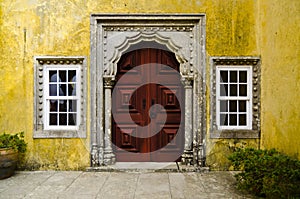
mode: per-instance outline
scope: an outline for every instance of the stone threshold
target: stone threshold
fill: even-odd
[[[196,167],[188,165],[184,165],[180,163],[176,164],[176,162],[163,162],[165,163],[157,162],[118,162],[113,165],[100,166],[96,167],[89,167],[88,166],[87,171],[96,172],[208,172],[210,168],[206,167]]]

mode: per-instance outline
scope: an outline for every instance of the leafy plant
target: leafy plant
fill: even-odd
[[[19,132],[21,133],[13,134],[15,135],[4,133],[0,135],[0,148],[10,148],[15,150],[19,152],[20,153],[24,153],[26,150],[27,145],[25,141],[24,140],[24,132]]]
[[[251,148],[247,148],[243,149],[238,149],[232,154],[228,158],[231,162],[235,169],[241,170],[242,172],[235,175],[238,183],[238,188],[247,190],[252,193],[258,196],[270,198],[290,198],[300,196],[300,161],[292,158],[279,152],[274,149],[268,150],[259,150]]]

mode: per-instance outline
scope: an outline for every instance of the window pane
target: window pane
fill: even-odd
[[[53,113],[52,112],[49,116],[50,118],[49,125],[57,125],[57,114]]]
[[[230,71],[230,82],[232,83],[236,83],[237,81],[237,71]]]
[[[237,101],[235,100],[230,100],[229,103],[229,112],[237,112]]]
[[[63,113],[64,114],[59,114],[59,125],[67,125],[67,114]]]
[[[69,121],[68,125],[76,125],[76,118],[77,114],[69,114]]]
[[[50,70],[49,73],[49,78],[50,82],[58,82],[57,77],[57,71],[55,70]]]
[[[76,82],[76,70],[69,70],[68,73],[69,82]]]
[[[68,91],[69,91],[68,95],[71,96],[76,96],[76,85],[74,82],[73,84],[69,84],[68,87],[69,88]]]
[[[69,108],[70,112],[77,112],[77,100],[69,100]]]
[[[66,112],[67,110],[67,104],[66,100],[59,100],[59,112]]]
[[[228,101],[226,100],[221,100],[220,103],[220,112],[227,112],[228,110]]]
[[[228,124],[228,114],[220,114],[220,124],[218,125],[223,126],[227,126]]]
[[[57,100],[50,100],[50,112],[57,112],[58,111],[58,107],[57,104],[58,106]]]
[[[228,85],[226,84],[220,84],[220,96],[228,96]]]
[[[62,82],[67,82],[66,79],[67,78],[66,75],[66,70],[60,70],[59,73],[59,79],[60,77],[59,81]]]
[[[49,95],[52,96],[57,96],[57,84],[52,84],[52,82],[49,86]]]
[[[239,82],[242,83],[247,83],[247,71],[239,71]]]
[[[66,84],[59,84],[60,87],[59,90],[60,88],[59,92],[59,96],[66,96],[67,93]]]
[[[230,96],[237,96],[237,85],[235,84],[231,84],[230,87]]]
[[[228,71],[220,71],[220,79],[221,77],[220,81],[223,82],[228,82]]]
[[[237,114],[230,114],[229,117],[229,125],[232,126],[236,126],[237,124]]]
[[[240,114],[239,117],[239,125],[242,126],[246,126],[246,122],[247,124],[246,119],[246,114]]]
[[[246,112],[246,100],[239,100],[239,112]]]
[[[245,84],[240,84],[239,87],[239,96],[247,96],[247,85]]]

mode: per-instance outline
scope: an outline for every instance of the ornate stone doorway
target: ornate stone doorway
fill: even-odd
[[[187,164],[203,166],[205,149],[205,133],[206,129],[205,122],[205,36],[205,16],[200,14],[190,15],[147,15],[137,14],[119,15],[95,14],[91,16],[91,66],[90,70],[91,100],[91,123],[90,127],[91,135],[91,154],[92,166],[106,165],[113,164],[116,157],[113,150],[112,141],[112,89],[116,79],[118,63],[123,54],[137,49],[146,48],[159,48],[174,53],[179,65],[180,76],[184,89],[184,123],[183,154],[181,157],[181,161]]]

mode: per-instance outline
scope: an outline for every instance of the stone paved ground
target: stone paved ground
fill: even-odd
[[[0,180],[0,198],[39,198],[43,199],[52,198],[64,198],[69,199],[78,198],[83,199],[87,198],[116,199],[120,198],[125,199],[160,199],[179,198],[194,199],[199,198],[203,199],[238,198],[251,198],[251,196],[243,194],[235,189],[235,180],[231,172],[212,172],[202,173],[188,172],[184,173],[168,172],[92,172],[70,171],[35,171],[33,172],[18,172],[11,178]]]

